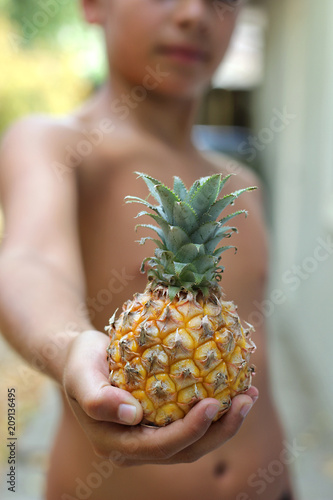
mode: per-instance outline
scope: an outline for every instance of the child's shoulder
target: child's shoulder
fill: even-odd
[[[31,148],[35,144],[42,148],[46,146],[52,149],[57,147],[67,137],[68,141],[72,135],[78,134],[78,130],[76,120],[70,116],[56,117],[48,115],[37,114],[27,116],[20,119],[15,122],[5,131],[1,140],[2,149],[15,145],[20,147],[21,150],[27,147]]]
[[[24,176],[29,175],[37,184],[55,185],[60,178],[63,183],[75,185],[75,176],[63,174],[73,171],[73,165],[67,165],[66,158],[66,151],[71,148],[82,138],[79,124],[76,118],[69,115],[56,117],[47,115],[30,115],[20,119],[12,124],[4,133],[0,140],[0,179],[1,185],[5,184],[4,178],[10,176],[14,182],[10,184],[17,187],[18,178],[24,183]]]
[[[73,121],[69,118],[55,118],[44,115],[32,115],[23,118],[14,123],[6,130],[1,139],[0,150],[0,188],[1,202],[3,206],[9,204],[17,210],[24,205],[29,208],[32,218],[37,214],[35,207],[42,202],[37,193],[46,193],[49,197],[48,203],[56,214],[62,202],[63,206],[65,198],[73,205],[75,196],[76,184],[75,176],[69,175],[62,175],[59,182],[58,170],[54,167],[59,164],[63,169],[62,160],[63,152],[66,144],[70,144],[77,133]],[[28,208],[25,209],[27,216]]]

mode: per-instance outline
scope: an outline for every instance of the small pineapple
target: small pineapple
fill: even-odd
[[[180,178],[174,177],[174,190],[170,189],[157,180],[145,174],[139,174],[146,184],[157,205],[136,197],[128,196],[127,203],[140,203],[151,211],[141,211],[138,216],[149,215],[158,225],[140,224],[138,226],[154,230],[160,239],[145,237],[140,240],[140,245],[151,239],[156,243],[155,256],[144,259],[141,271],[147,266],[148,283],[144,292],[135,294],[132,300],[126,302],[117,320],[114,312],[106,329],[110,337],[110,344],[107,350],[111,384],[128,391],[141,403],[144,416],[142,424],[157,426],[163,426],[183,417],[199,401],[207,397],[214,397],[221,405],[215,421],[230,408],[232,397],[249,389],[254,368],[249,365],[249,357],[256,347],[249,335],[253,330],[250,324],[243,330],[234,303],[224,301],[219,283],[223,269],[219,264],[223,252],[233,246],[217,246],[223,238],[229,238],[236,229],[225,225],[229,220],[245,211],[241,210],[216,221],[223,210],[234,202],[241,193],[256,188],[246,188],[217,199],[230,174],[223,178],[221,174],[198,179],[188,191]]]

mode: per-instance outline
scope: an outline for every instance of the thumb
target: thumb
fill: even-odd
[[[96,331],[88,331],[81,334],[73,343],[67,362],[63,381],[66,394],[75,411],[78,403],[84,413],[95,420],[131,425],[137,425],[143,418],[143,411],[140,403],[127,391],[111,386],[108,377],[109,372],[106,357],[106,350],[109,340],[103,333]]]
[[[96,373],[94,378],[89,378],[89,383],[86,379],[84,386],[84,394],[80,397],[76,399],[87,415],[96,420],[103,421],[107,421],[121,424],[134,425],[139,424],[143,417],[143,411],[139,401],[134,398],[130,393],[124,390],[111,386],[109,382],[104,380],[103,376],[99,377]]]

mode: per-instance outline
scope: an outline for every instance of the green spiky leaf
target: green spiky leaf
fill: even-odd
[[[205,243],[205,253],[208,254],[213,254],[214,250],[216,247],[220,242],[222,238],[230,238],[232,234],[233,233],[237,232],[237,228],[233,227],[222,226],[216,230],[215,237]]]
[[[202,244],[206,243],[209,240],[214,236],[218,225],[216,222],[209,222],[207,223],[202,225],[195,231],[190,236],[193,243]]]
[[[180,278],[182,282],[191,282],[191,283],[195,282],[195,275],[192,270],[191,272],[189,269],[184,269],[180,274],[179,278]]]
[[[239,196],[244,193],[252,190],[257,189],[254,187],[250,187],[248,188],[242,189],[230,194],[225,196],[221,199],[217,200],[203,216],[204,221],[211,221],[216,220],[222,211],[230,205],[232,205]]]
[[[188,191],[186,196],[184,200],[186,203],[190,203],[190,201],[192,197],[200,185],[200,179],[198,180],[196,180]]]
[[[159,227],[155,226],[151,224],[140,224],[136,226],[136,228],[138,227],[147,228],[152,230],[156,232],[161,239],[161,240],[165,246],[166,245],[166,241],[164,237],[164,233],[162,229]]]
[[[245,214],[246,218],[248,213],[246,210],[240,210],[238,211],[233,213],[225,217],[218,221],[219,223],[219,224],[223,225],[228,222],[235,217],[241,214]]]
[[[238,229],[224,225],[242,212],[246,214],[246,210],[240,210],[216,220],[220,216],[224,209],[233,204],[236,199],[244,192],[251,191],[253,187],[242,189],[218,199],[221,191],[230,176],[229,174],[223,178],[220,174],[204,177],[194,182],[188,192],[183,182],[179,177],[174,177],[174,187],[173,191],[154,178],[144,174],[138,174],[145,182],[151,195],[157,200],[157,205],[153,205],[146,200],[132,196],[126,197],[126,203],[141,203],[146,209],[138,213],[137,217],[148,216],[152,218],[157,225],[147,224],[140,224],[136,226],[150,229],[156,232],[161,241],[150,237],[141,238],[140,243],[144,244],[147,240],[153,241],[156,245],[154,256],[143,259],[142,270],[147,267],[147,275],[153,288],[162,285],[168,287],[171,300],[182,290],[188,290],[195,294],[199,289],[205,297],[221,278],[221,274],[224,268],[218,265],[221,258],[222,253],[233,246],[218,246],[222,239],[229,238]]]
[[[198,246],[192,243],[190,243],[181,247],[178,251],[175,256],[175,260],[179,262],[184,262],[188,263],[193,261],[198,255],[199,251]]]
[[[156,245],[158,248],[163,249],[165,248],[163,244],[160,240],[150,237],[144,237],[139,240],[136,241],[141,245],[143,245],[147,242],[145,241],[153,241]]]
[[[170,301],[172,301],[180,291],[180,287],[172,286],[168,286],[168,293]]]
[[[158,207],[151,204],[148,201],[138,197],[132,196],[127,196],[126,195],[125,200],[127,204],[134,203],[139,203],[144,205],[152,210],[153,210],[156,212],[158,209]]]
[[[191,241],[189,237],[182,228],[181,228],[177,226],[170,226],[167,231],[166,229],[164,236],[167,244],[167,246],[172,252],[177,253],[178,249],[185,245],[186,244],[190,243]]]
[[[207,283],[207,279],[206,274],[202,273],[194,273],[195,281],[195,285],[199,286],[200,285],[204,283]]]
[[[221,254],[225,251],[229,249],[235,248],[235,253],[237,252],[237,248],[236,247],[232,245],[227,245],[229,246],[218,247],[220,248],[215,249],[213,253],[214,257],[220,257]]]
[[[155,213],[151,213],[144,211],[142,211],[137,214],[136,218],[143,216],[148,216],[155,220],[159,226],[160,226],[164,233],[167,231],[168,231],[168,227],[170,227],[170,224],[161,216]],[[140,224],[135,227],[141,227],[144,225]]]
[[[219,192],[220,194],[222,190],[227,181],[229,180],[231,176],[236,175],[234,174],[229,174],[222,178],[223,177],[221,177],[219,189]]]
[[[215,267],[216,259],[211,255],[203,255],[205,256],[198,257],[193,263],[198,273],[204,273],[209,270],[214,268]]]
[[[192,231],[197,228],[198,224],[198,219],[195,212],[190,205],[182,201],[183,202],[178,202],[173,205],[173,225],[178,226],[185,230],[186,234],[191,234]]]
[[[195,271],[195,267],[193,270],[193,265],[190,263],[183,263],[175,261],[174,263],[175,267],[175,271],[177,275],[180,275],[183,271],[187,269],[188,270]]]
[[[219,191],[221,176],[219,175],[213,175],[206,180],[203,184],[199,186],[195,192],[190,200],[190,203],[198,218],[208,211],[212,204],[216,201]]]
[[[140,172],[135,172],[138,176],[139,179],[143,179],[146,184],[147,188],[148,188],[150,193],[157,202],[160,203],[160,199],[156,190],[156,186],[158,186],[162,184],[159,180],[155,179],[149,175],[143,174]]]
[[[166,221],[173,225],[173,219],[174,205],[181,200],[176,196],[174,192],[164,185],[161,184],[156,186],[156,190],[159,196],[165,215]]]
[[[184,201],[187,195],[187,190],[183,182],[179,177],[175,176],[174,179],[174,189],[173,187],[174,192],[180,199],[180,200]]]

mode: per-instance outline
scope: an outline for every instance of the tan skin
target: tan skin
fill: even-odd
[[[217,16],[209,0],[83,0],[87,21],[101,24],[105,32],[112,77],[101,91],[72,115],[58,120],[45,117],[28,118],[13,126],[4,138],[0,155],[0,193],[6,221],[6,234],[0,253],[0,324],[3,334],[19,353],[58,383],[63,403],[63,412],[52,451],[46,496],[47,500],[77,497],[78,478],[85,483],[98,464],[108,461],[114,468],[89,495],[90,500],[159,498],[163,499],[220,500],[257,498],[278,499],[288,484],[287,471],[265,483],[265,492],[259,495],[247,479],[278,458],[283,446],[283,438],[269,392],[265,351],[264,325],[257,325],[255,339],[259,347],[252,359],[258,368],[254,385],[247,393],[234,398],[231,409],[215,424],[207,414],[207,408],[216,409],[216,401],[211,398],[199,402],[185,418],[161,429],[150,429],[138,425],[142,417],[142,408],[128,392],[109,386],[105,352],[109,339],[102,333],[110,315],[136,292],[144,289],[145,277],[138,272],[142,258],[152,253],[151,243],[141,246],[134,242],[137,206],[123,204],[125,195],[147,196],[146,187],[132,172],[143,171],[171,185],[173,175],[180,175],[188,186],[198,177],[219,171],[225,174],[234,169],[237,175],[228,182],[229,191],[259,183],[246,169],[223,158],[207,159],[195,150],[190,137],[193,120],[202,92],[227,48],[239,9],[227,10],[223,20]],[[238,303],[240,316],[246,320],[255,308],[253,303],[263,299],[267,262],[266,240],[261,205],[260,191],[243,195],[233,208],[246,208],[250,215],[237,221],[239,233],[232,238],[239,251],[236,258],[231,251],[222,258],[226,268],[222,283],[226,298]],[[149,67],[156,69],[158,64],[168,75],[123,119],[113,109],[114,102],[142,83]],[[76,168],[67,161],[67,168],[59,173],[54,162],[64,164],[69,147],[76,149],[85,136],[83,132],[97,129],[105,118],[112,119],[114,127]],[[123,274],[123,278],[112,282],[112,300],[102,306],[99,291],[108,289],[115,270]],[[134,406],[137,415],[126,423],[123,404]],[[259,388],[260,398],[242,426],[244,415],[257,399]],[[178,49],[186,44],[186,54]]]

